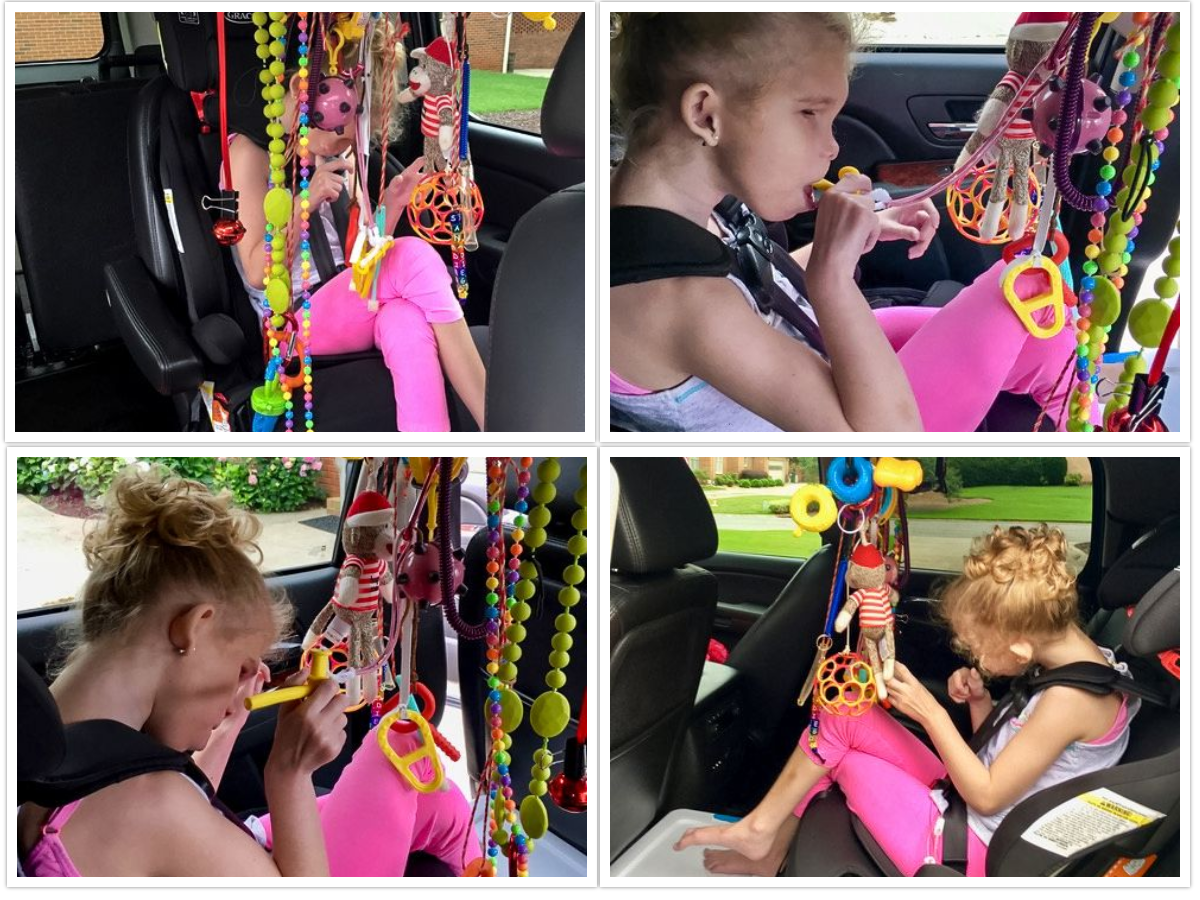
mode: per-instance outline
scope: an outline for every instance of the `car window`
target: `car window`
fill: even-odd
[[[235,504],[255,514],[264,526],[258,543],[263,553],[263,571],[277,572],[329,563],[333,559],[342,502],[345,469],[343,460],[324,457],[21,457],[17,458],[16,498],[16,562],[18,569],[16,609],[26,610],[70,603],[88,575],[81,546],[86,521],[99,514],[102,496],[118,473],[128,466],[160,464],[183,476],[229,491]]]
[[[90,11],[50,12],[16,12],[14,22],[15,64],[46,62],[91,60],[100,55],[105,43],[103,20],[100,12]]]
[[[568,37],[582,12],[560,12],[534,21],[529,16],[545,17],[543,13],[499,13],[477,12],[471,16],[466,31],[470,49],[470,79],[468,103],[472,117],[488,123],[536,134],[541,132],[541,108],[550,76]]]
[[[1003,48],[1017,13],[1009,11],[975,11],[959,13],[941,10],[932,16],[928,10],[859,13],[863,31],[861,42],[864,46],[919,47],[927,46],[950,47],[986,47]]]
[[[1082,569],[1089,555],[1092,527],[1092,471],[1089,459],[1082,457],[1007,457],[920,458],[925,474],[924,483],[906,498],[912,567],[936,571],[958,572],[974,538],[988,532],[993,526],[1032,525],[1044,522],[1063,530],[1069,545],[1069,561],[1076,572]]]
[[[820,535],[806,532],[798,537],[793,534],[795,527],[789,515],[788,504],[799,484],[819,480],[818,460],[814,457],[689,457],[688,462],[706,495],[718,525],[718,551],[769,556],[808,558],[820,547]]]

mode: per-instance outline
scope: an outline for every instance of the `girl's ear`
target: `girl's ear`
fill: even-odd
[[[168,635],[170,642],[175,649],[185,651],[185,655],[207,640],[211,642],[215,620],[215,607],[210,603],[200,603],[183,609],[172,618],[168,625]]]
[[[300,85],[301,81],[299,70],[291,76],[289,83],[289,93],[296,102],[299,102],[301,95]],[[313,74],[310,71],[310,80]]]
[[[1020,639],[1012,643],[1009,648],[1012,653],[1018,658],[1023,665],[1028,665],[1032,662],[1034,649],[1032,643],[1024,639]]]
[[[711,84],[700,82],[691,85],[684,91],[680,101],[680,111],[685,125],[702,144],[708,146],[716,146],[720,132],[719,118],[720,112],[720,98]]]

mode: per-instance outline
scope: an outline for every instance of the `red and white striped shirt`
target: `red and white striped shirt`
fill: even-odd
[[[893,624],[893,614],[890,599],[890,588],[886,583],[877,588],[865,588],[857,590],[851,595],[852,599],[856,599],[859,604],[858,608],[859,624],[861,628],[881,628]]]
[[[342,604],[338,596],[333,597],[333,604],[342,609],[358,612],[372,611],[378,608],[380,599],[380,581],[387,567],[386,561],[382,557],[369,562],[357,556],[348,555],[343,565],[343,571],[346,566],[356,566],[360,569],[357,598],[349,605]]]
[[[1014,102],[1019,110],[1031,106],[1034,95],[1038,88],[1036,79],[1026,86],[1023,91],[1019,90],[1025,77],[1011,70],[1001,79],[999,85],[1009,87],[1016,95]],[[1006,128],[1003,137],[1018,140],[1031,140],[1035,137],[1031,122],[1019,116]]]
[[[426,137],[438,138],[441,125],[440,114],[442,110],[447,109],[452,110],[454,134],[458,137],[461,120],[461,109],[454,102],[453,96],[449,94],[443,95],[426,95],[424,98],[421,122],[421,132]]]

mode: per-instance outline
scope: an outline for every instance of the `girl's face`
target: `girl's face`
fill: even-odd
[[[1032,658],[1026,649],[1029,645],[1024,639],[1001,635],[994,630],[986,628],[969,619],[954,625],[954,644],[957,650],[972,661],[985,675],[1009,677],[1021,674],[1028,668]]]
[[[785,221],[814,207],[811,184],[825,177],[840,149],[833,135],[833,121],[848,97],[847,58],[844,49],[835,45],[804,52],[800,60],[776,71],[768,88],[755,101],[741,105],[723,103],[724,120],[718,146],[713,151],[721,154],[721,168],[730,178],[732,191],[769,222]]]
[[[165,743],[178,749],[200,750],[207,744],[213,731],[228,716],[236,713],[236,695],[242,682],[254,676],[276,638],[266,609],[256,615],[226,606],[217,606],[212,625],[197,636],[195,649],[180,659],[177,666],[168,666],[168,675],[155,700],[155,711],[152,715],[153,732]]]

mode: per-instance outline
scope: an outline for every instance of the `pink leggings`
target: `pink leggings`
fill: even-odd
[[[920,740],[879,707],[872,707],[860,717],[820,714],[817,755],[809,749],[807,732],[800,740],[800,749],[817,765],[828,770],[794,809],[799,818],[815,796],[836,783],[846,798],[849,809],[856,814],[904,876],[912,876],[929,858],[940,863],[942,856],[941,838],[934,838],[934,827],[940,811],[930,794],[930,786],[946,776],[946,769],[938,757]],[[987,848],[973,832],[969,832],[967,875],[983,876]]]
[[[467,864],[482,855],[472,830],[470,806],[457,786],[446,780],[441,791],[425,794],[411,788],[382,753],[373,729],[353,756],[330,793],[316,798],[332,877],[401,877],[410,852],[422,851],[443,860],[459,875]],[[402,735],[392,729],[388,737],[395,750],[402,755],[417,747],[417,734]],[[415,766],[423,780],[431,776],[430,764],[423,760]],[[269,814],[261,818],[269,843],[272,836]]]
[[[311,302],[312,354],[319,355],[350,353],[378,347],[393,378],[398,431],[450,431],[450,426],[443,375],[433,325],[454,322],[464,317],[453,291],[446,266],[435,250],[419,238],[405,237],[397,239],[380,264],[377,295],[380,309],[372,313],[352,285],[352,270],[345,270],[314,293]]]
[[[1049,420],[1056,421],[1063,398],[1074,382],[1074,366],[1055,384],[1069,358],[1074,359],[1076,343],[1069,323],[1052,339],[1039,339],[1029,334],[1003,297],[998,284],[1005,264],[1001,261],[976,279],[942,309],[919,307],[894,307],[877,310],[875,316],[902,364],[918,405],[925,431],[974,432],[1001,391],[1027,395],[1049,411]],[[1034,277],[1023,277],[1018,283],[1018,294],[1026,298],[1036,293]],[[1050,310],[1044,310],[1034,317],[1042,324],[1049,322]]]

